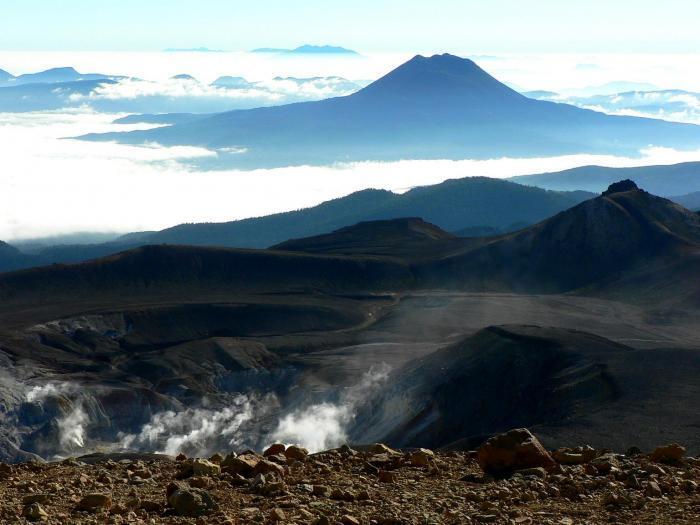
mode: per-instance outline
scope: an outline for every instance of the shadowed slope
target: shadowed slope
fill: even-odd
[[[604,280],[609,281],[622,276],[624,272],[642,269],[656,270],[663,259],[676,264],[680,259],[693,260],[697,257],[700,246],[700,216],[673,203],[640,190],[632,190],[600,197],[585,202],[530,228],[495,239],[481,247],[448,257],[425,267],[428,282],[450,282],[458,286],[469,289],[559,292],[575,290]],[[658,278],[673,276],[668,272],[660,272]]]
[[[395,446],[445,446],[462,439],[465,447],[473,446],[489,434],[521,426],[537,429],[549,446],[563,446],[576,439],[599,446],[603,443],[620,450],[632,445],[648,447],[658,440],[693,439],[693,447],[699,444],[692,429],[691,403],[687,399],[700,399],[700,388],[691,380],[700,370],[700,358],[695,351],[636,350],[584,332],[532,326],[488,327],[473,336],[409,364],[393,373],[384,394],[361,414],[352,436],[363,441],[383,440]],[[666,386],[665,381],[675,381],[674,386]],[[672,405],[679,410],[665,410]],[[642,436],[638,428],[646,428]]]

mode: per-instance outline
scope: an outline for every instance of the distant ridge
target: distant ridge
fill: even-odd
[[[110,243],[76,246],[59,246],[44,248],[32,265],[77,262],[107,255],[140,245],[161,243],[248,248],[265,248],[288,240],[323,234],[365,221],[418,217],[446,231],[455,231],[471,228],[499,233],[521,228],[537,222],[594,196],[584,192],[561,193],[532,188],[501,180],[481,177],[447,180],[440,184],[415,188],[403,194],[396,194],[388,191],[368,189],[306,209],[223,223],[182,224],[157,232],[131,233]]]
[[[559,191],[581,190],[599,193],[603,191],[611,184],[622,179],[631,178],[641,187],[656,195],[667,197],[672,197],[700,191],[700,162],[687,162],[671,165],[646,166],[626,168],[618,168],[598,166],[584,166],[558,172],[513,177],[509,179],[514,182]]]
[[[277,48],[258,48],[251,51],[253,53],[291,54],[329,54],[360,55],[357,52],[343,47],[327,45],[310,45],[306,44],[293,49]]]
[[[58,67],[39,72],[24,74],[8,79],[7,82],[11,85],[42,83],[59,83],[108,79],[113,79],[122,78],[118,76],[95,73],[84,74],[79,72],[74,67]]]
[[[13,75],[6,71],[2,69],[0,69],[0,83],[5,82],[7,82],[15,78]]]

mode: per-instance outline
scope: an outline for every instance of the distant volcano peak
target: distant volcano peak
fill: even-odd
[[[607,196],[612,194],[619,193],[627,192],[628,191],[639,190],[639,188],[635,182],[629,179],[626,179],[621,181],[613,183],[609,186],[607,190],[602,193],[603,196]]]
[[[466,100],[477,98],[484,99],[525,98],[497,80],[482,69],[472,60],[445,53],[429,56],[417,55],[359,92],[358,95],[376,95],[381,94],[404,97],[428,96],[432,95],[454,99],[459,98]]]

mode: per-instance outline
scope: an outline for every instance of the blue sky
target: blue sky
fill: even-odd
[[[169,47],[206,47],[230,50],[242,50],[258,47],[291,47],[304,43],[330,43],[369,52],[404,52],[461,51],[510,53],[519,52],[667,52],[700,53],[700,38],[696,23],[700,18],[700,3],[695,0],[493,0],[432,0],[428,1],[396,0],[361,0],[345,1],[323,0],[98,0],[0,0],[0,13],[3,19],[0,34],[0,50],[158,50]]]

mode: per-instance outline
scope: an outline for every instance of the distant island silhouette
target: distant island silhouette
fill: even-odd
[[[253,53],[287,54],[334,54],[359,55],[359,53],[353,50],[337,46],[325,45],[319,46],[306,44],[293,49],[279,48],[258,48],[251,51]]]

